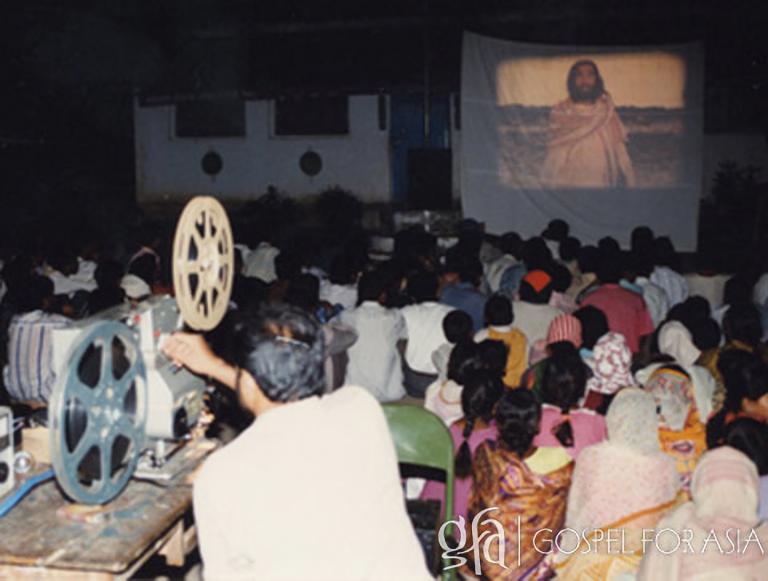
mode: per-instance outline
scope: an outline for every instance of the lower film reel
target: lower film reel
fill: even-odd
[[[147,407],[147,381],[143,358],[130,329],[122,323],[108,321],[97,324],[81,333],[67,355],[68,366],[57,378],[49,404],[50,450],[57,481],[68,497],[78,502],[88,504],[103,504],[117,496],[127,484],[135,469],[144,444]]]

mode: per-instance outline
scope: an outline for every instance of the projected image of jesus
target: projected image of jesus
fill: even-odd
[[[550,113],[547,152],[540,176],[543,186],[553,188],[601,188],[634,187],[635,176],[627,148],[627,132],[604,85],[603,80],[595,63],[590,60],[578,60],[570,69],[567,79],[569,97],[553,107]]]

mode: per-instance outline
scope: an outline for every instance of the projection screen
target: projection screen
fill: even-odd
[[[691,251],[696,247],[699,200],[701,196],[702,105],[702,51],[699,45],[648,47],[578,47],[525,44],[465,33],[463,45],[461,111],[461,190],[464,215],[484,222],[489,233],[515,231],[526,236],[539,234],[551,219],[562,218],[570,224],[572,233],[586,243],[593,243],[603,236],[613,236],[626,248],[632,228],[648,224],[659,235],[670,235],[678,250]]]

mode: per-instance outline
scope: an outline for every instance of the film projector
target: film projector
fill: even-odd
[[[209,331],[218,325],[228,308],[234,273],[232,233],[225,208],[213,197],[195,197],[186,205],[178,222],[174,238],[172,263],[174,296],[156,296],[134,305],[118,306],[53,333],[53,356],[57,375],[48,410],[50,456],[57,481],[70,500],[86,504],[103,504],[118,496],[133,475],[161,479],[164,462],[196,424],[203,408],[204,380],[173,364],[161,351],[162,344],[169,335],[185,326],[195,331]]]

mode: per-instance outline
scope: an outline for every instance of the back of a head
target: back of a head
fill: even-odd
[[[502,378],[505,372],[508,356],[508,348],[506,344],[501,341],[487,339],[478,343],[478,353],[481,366],[488,373],[495,377]]]
[[[598,250],[602,253],[608,253],[621,254],[621,248],[617,240],[609,236],[601,238],[598,242]]]
[[[573,277],[567,267],[559,263],[555,263],[550,267],[549,272],[552,279],[552,288],[554,292],[565,293],[571,285]]]
[[[76,254],[71,250],[67,244],[62,244],[51,247],[48,251],[46,261],[53,269],[66,275],[72,274],[77,271],[78,263]]]
[[[329,271],[329,279],[331,283],[338,285],[350,285],[355,283],[358,272],[354,259],[348,253],[341,253],[332,260]]]
[[[555,219],[550,221],[546,229],[542,233],[542,237],[546,239],[559,242],[565,239],[568,235],[570,231],[568,223],[561,219]]]
[[[482,264],[476,256],[467,255],[465,254],[458,260],[457,270],[458,276],[461,282],[465,283],[469,283],[475,286],[479,285],[483,271]]]
[[[385,278],[377,271],[369,271],[362,274],[358,282],[358,305],[366,301],[372,301],[376,302],[380,300],[385,290]]]
[[[408,276],[406,291],[408,295],[414,302],[419,303],[430,301],[435,301],[437,298],[437,292],[439,283],[437,275],[434,272],[424,271],[423,270],[412,273]]]
[[[470,341],[472,337],[473,326],[473,322],[470,316],[464,311],[458,309],[448,313],[444,318],[442,325],[445,336],[448,342],[454,344],[464,341]]]
[[[596,275],[601,284],[617,284],[621,280],[623,273],[620,253],[616,253],[612,251],[600,252],[600,258]]]
[[[649,278],[653,271],[653,260],[651,255],[647,252],[633,250],[629,255],[628,260],[631,270],[638,276]]]
[[[514,319],[512,305],[508,298],[499,294],[494,294],[486,302],[484,311],[485,321],[488,326],[500,326],[511,325]]]
[[[723,293],[723,305],[747,304],[752,302],[753,282],[747,277],[743,275],[734,275],[727,280],[724,286]]]
[[[479,372],[469,376],[464,384],[461,396],[462,407],[465,420],[471,422],[481,418],[486,421],[491,421],[496,405],[506,389],[501,379],[485,372]]]
[[[447,369],[447,378],[460,385],[464,385],[472,375],[482,371],[483,365],[479,355],[479,347],[473,342],[470,341],[457,343],[452,350],[449,359]]]
[[[692,322],[689,328],[691,333],[694,345],[701,351],[705,351],[717,348],[720,344],[722,335],[720,327],[714,319],[707,317],[708,318],[696,320]]]
[[[716,519],[755,523],[758,522],[757,512],[759,503],[759,478],[756,466],[745,453],[728,446],[722,446],[706,452],[701,458],[694,472],[690,488],[692,500],[696,508],[696,520],[705,529],[712,528],[706,525]]]
[[[609,332],[609,328],[607,318],[603,311],[596,307],[589,305],[576,310],[573,314],[580,322],[582,327],[582,333],[583,347],[589,350],[593,349],[598,340],[604,335]]]
[[[760,314],[757,308],[751,303],[743,303],[731,305],[726,312],[723,318],[723,334],[728,342],[735,341],[739,341],[751,346],[755,346],[760,342],[762,335],[762,327]]]
[[[45,308],[47,300],[51,299],[54,295],[54,284],[48,277],[37,275],[31,275],[25,282],[26,289],[20,298],[20,312],[28,312]]]
[[[319,299],[320,283],[318,278],[311,274],[306,273],[298,276],[291,280],[290,285],[285,295],[285,302],[311,313],[315,309],[319,303]]]
[[[587,368],[575,347],[569,342],[558,342],[550,346],[550,356],[546,361],[542,378],[542,395],[544,402],[559,407],[564,414],[573,408],[584,394],[587,378]]]
[[[504,254],[511,255],[518,259],[521,257],[521,253],[523,241],[519,234],[515,232],[506,232],[501,238],[499,245],[501,250]]]
[[[628,387],[620,390],[611,402],[606,415],[606,425],[609,442],[617,444],[622,444],[643,453],[659,452],[660,448],[656,402],[651,394],[641,389],[633,387]]]
[[[639,226],[634,228],[631,234],[631,250],[634,252],[640,251],[641,252],[648,252],[653,246],[655,237],[653,232],[648,226]]]
[[[145,254],[132,261],[128,269],[128,273],[136,276],[142,279],[145,283],[151,287],[156,282],[156,262],[154,256],[150,254]]]
[[[656,265],[661,266],[665,266],[673,269],[677,269],[677,257],[674,246],[670,238],[665,236],[654,239],[654,260]]]
[[[108,288],[116,289],[120,287],[120,282],[125,273],[123,267],[118,261],[112,260],[107,260],[99,263],[94,272],[94,277],[98,287],[103,289]]]
[[[532,392],[523,388],[505,390],[497,406],[496,419],[502,444],[521,458],[528,452],[539,429],[541,417],[541,404]]]
[[[768,392],[768,366],[756,355],[740,349],[728,349],[720,355],[717,366],[723,379],[726,390],[726,398],[723,406],[728,410],[737,413],[741,410],[743,400],[747,399],[756,402]]]
[[[588,245],[581,248],[578,255],[577,261],[579,269],[582,273],[594,273],[597,271],[600,258],[599,250],[594,246]]]
[[[752,460],[757,468],[760,476],[768,476],[768,425],[751,418],[739,418],[732,422],[726,427],[725,444],[742,452]]]
[[[234,327],[232,362],[251,374],[266,397],[273,402],[288,402],[321,394],[325,387],[323,360],[324,354],[324,340],[321,326],[307,313],[290,305],[265,305],[255,314],[243,316]]]
[[[537,237],[533,237],[523,243],[522,250],[522,260],[529,271],[536,270],[542,270],[548,268],[552,261],[552,255],[543,238]]]
[[[567,263],[578,259],[578,256],[581,249],[581,243],[576,237],[567,237],[559,243],[559,254],[562,261]]]
[[[295,253],[285,250],[283,250],[275,257],[274,262],[275,272],[277,279],[283,281],[290,280],[300,274],[302,265],[301,260]]]

